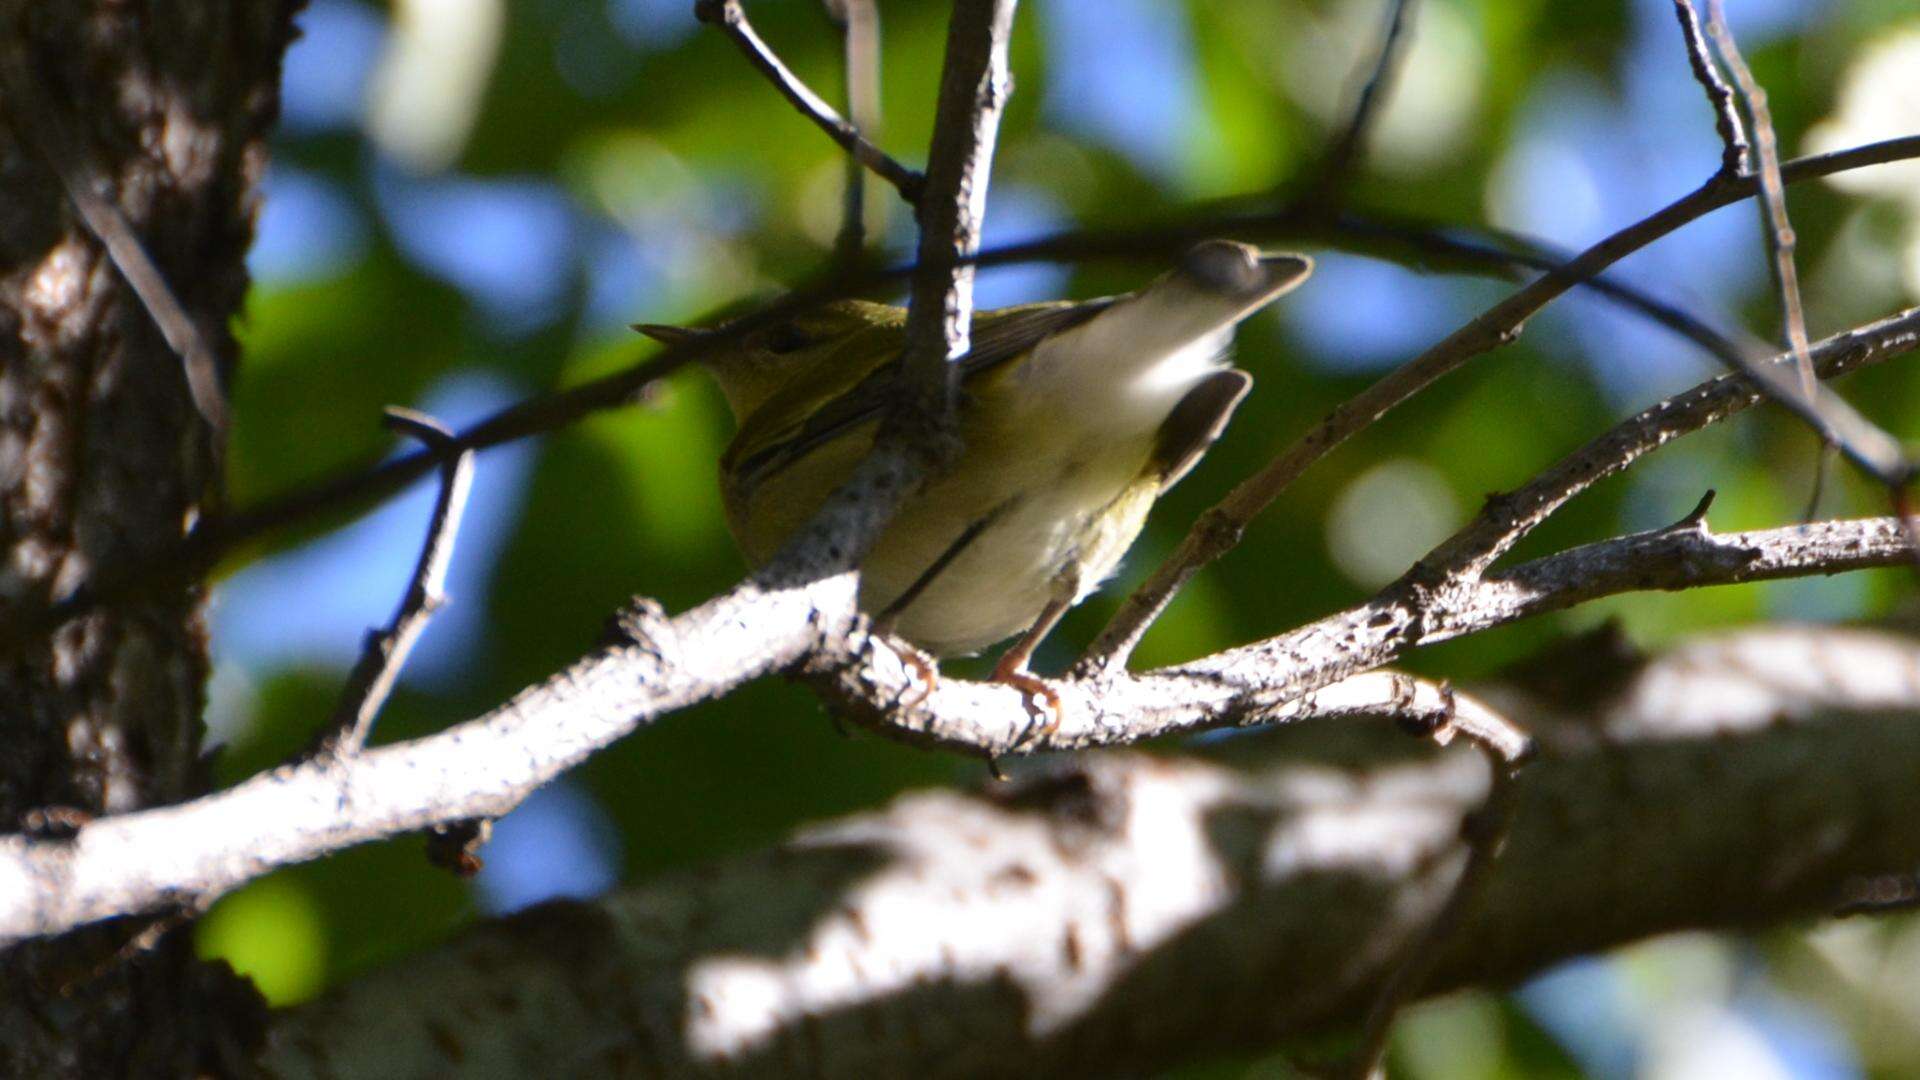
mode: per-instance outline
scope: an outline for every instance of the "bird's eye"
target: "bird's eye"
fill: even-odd
[[[762,343],[767,350],[776,354],[784,354],[798,351],[810,344],[808,337],[798,327],[791,323],[783,323],[770,328],[766,333]]]

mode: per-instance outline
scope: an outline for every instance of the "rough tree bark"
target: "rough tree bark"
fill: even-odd
[[[19,0],[0,5],[0,297],[0,619],[86,590],[101,574],[170,547],[218,499],[221,439],[191,395],[182,363],[68,194],[74,185],[119,208],[222,368],[230,372],[236,349],[227,327],[241,305],[266,133],[276,117],[280,68],[299,0],[65,0],[56,4]],[[199,747],[206,650],[197,588],[153,592],[69,622],[51,639],[13,650],[0,663],[0,829],[55,831],[87,815],[135,809],[205,790]],[[223,969],[197,963],[181,928],[123,922],[13,950],[0,967],[0,1075],[37,1077],[175,1075],[228,1070],[264,1011],[252,989]]]
[[[1451,893],[1488,786],[1486,757],[1460,742],[1441,752],[1384,724],[1347,720],[1280,729],[1175,758],[1116,751],[1065,758],[1008,785],[910,794],[883,810],[809,828],[785,844],[583,902],[561,901],[473,927],[446,944],[276,1015],[266,1065],[274,1076],[320,1080],[437,1076],[830,1077],[1131,1076],[1353,1027],[1395,965]],[[1443,948],[1425,992],[1508,983],[1559,959],[1685,928],[1751,928],[1902,895],[1920,853],[1920,644],[1910,637],[1833,627],[1766,626],[1699,640],[1649,659],[1602,633],[1566,643],[1477,694],[1535,733],[1541,755],[1519,775],[1512,834],[1477,902]]]

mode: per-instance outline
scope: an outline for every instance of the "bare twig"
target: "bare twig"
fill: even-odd
[[[444,585],[471,485],[473,451],[458,452],[442,466],[442,481],[419,559],[398,609],[385,630],[369,633],[363,652],[351,673],[333,717],[330,732],[323,745],[326,751],[345,756],[359,753],[412,648],[429,620],[445,603]],[[386,425],[437,449],[453,438],[452,432],[432,417],[407,409],[388,407]]]
[[[955,0],[940,93],[942,102],[966,102],[971,123],[937,126],[929,153],[928,184],[930,191],[957,192],[957,198],[927,200],[918,207],[919,249],[913,274],[900,391],[888,426],[908,425],[947,437],[951,424],[954,373],[950,361],[967,352],[970,341],[974,269],[972,259],[979,251],[991,162],[1001,118],[1012,83],[1007,57],[1016,0]]]
[[[1512,721],[1477,700],[1447,689],[1457,710],[1472,717],[1459,728],[1473,740],[1488,764],[1490,780],[1483,804],[1463,818],[1461,832],[1467,851],[1459,874],[1438,910],[1407,945],[1401,957],[1378,985],[1362,1021],[1358,1044],[1334,1070],[1334,1075],[1366,1080],[1378,1071],[1399,1009],[1422,994],[1433,971],[1466,920],[1513,828],[1518,775],[1534,754],[1533,743]]]
[[[1526,320],[1556,297],[1622,258],[1726,202],[1733,191],[1752,192],[1755,181],[1717,175],[1693,193],[1606,238],[1521,289],[1346,402],[1201,516],[1171,556],[1125,601],[1074,669],[1081,676],[1121,669],[1142,636],[1174,596],[1200,568],[1236,546],[1247,525],[1312,464],[1418,392],[1473,359],[1515,338]],[[1856,461],[1890,484],[1909,471],[1901,447],[1831,396],[1824,401],[1798,393],[1767,365],[1749,362],[1739,370],[1841,447]],[[1784,170],[1782,176],[1803,177],[1814,163],[1806,160]]]
[[[1385,18],[1378,45],[1365,78],[1360,84],[1348,122],[1326,152],[1316,180],[1316,200],[1338,202],[1337,188],[1349,178],[1389,94],[1405,51],[1404,33],[1415,6],[1414,0],[1386,0]]]
[[[799,79],[757,35],[738,0],[696,0],[695,17],[721,28],[756,68],[761,71],[796,109],[868,168],[894,186],[909,204],[919,203],[927,178],[892,158],[870,142],[856,125],[847,121]]]
[[[854,722],[895,738],[986,757],[1113,746],[1228,726],[1289,723],[1324,713],[1323,695],[1417,647],[1484,631],[1607,596],[1647,590],[1679,590],[1900,565],[1911,556],[1899,521],[1888,516],[1741,533],[1713,534],[1701,524],[1623,536],[1537,559],[1438,595],[1405,582],[1364,603],[1270,638],[1153,672],[1048,681],[1060,704],[1058,725],[1036,740],[1024,693],[1009,686],[946,678],[911,707],[900,704],[921,690],[915,672],[887,648],[857,637],[809,662],[815,691]]]
[[[1785,337],[1801,380],[1801,387],[1807,398],[1813,395],[1815,379],[1811,361],[1807,356],[1808,340],[1794,254],[1796,240],[1785,203],[1784,184],[1780,175],[1780,158],[1765,89],[1759,85],[1745,61],[1726,22],[1723,0],[1707,0],[1708,14],[1707,31],[1739,87],[1752,121],[1754,149],[1758,158],[1758,177],[1761,193],[1760,208],[1774,262],[1776,284],[1780,294]]]
[[[1765,91],[1749,68],[1727,23],[1722,0],[1708,0],[1708,33],[1739,86],[1752,121],[1761,195],[1761,211],[1767,243],[1773,257],[1774,277],[1780,300],[1784,335],[1799,376],[1803,396],[1811,402],[1815,395],[1815,373],[1808,352],[1808,336],[1795,256],[1796,238],[1787,209],[1776,136]],[[1882,447],[1881,456],[1891,453],[1898,467],[1878,470],[1879,477],[1897,502],[1915,474],[1915,463],[1885,434],[1848,410],[1835,410],[1831,401],[1822,414],[1844,421],[1820,431],[1828,446],[1836,446],[1858,459],[1855,444],[1872,441]],[[1826,456],[1824,450],[1816,463],[1815,486],[1809,501],[1809,517],[1818,502],[1825,478]]]
[[[11,111],[17,124],[30,137],[60,181],[77,213],[101,243],[178,359],[193,403],[215,436],[209,442],[216,456],[224,452],[228,413],[218,362],[204,335],[138,237],[135,228],[113,196],[111,182],[67,130],[61,110],[47,99],[32,68],[23,34],[0,50],[0,78],[17,105]]]
[[[1748,171],[1750,146],[1734,100],[1733,92],[1721,76],[1709,50],[1693,0],[1674,0],[1675,13],[1681,29],[1693,75],[1702,87],[1715,114],[1716,127],[1722,143],[1721,175],[1731,177],[1741,176]]]
[[[1708,381],[1657,404],[1616,425],[1511,493],[1490,497],[1482,513],[1423,558],[1413,575],[1429,581],[1453,574],[1476,578],[1568,501],[1601,480],[1620,473],[1642,457],[1677,438],[1757,405],[1766,398],[1742,375],[1725,375]],[[1920,346],[1920,307],[1823,340],[1809,352],[1820,378],[1833,378]]]
[[[648,387],[707,353],[812,306],[907,277],[914,269],[908,265],[823,276],[695,341],[579,386],[517,402],[461,431],[444,451],[424,450],[378,463],[352,467],[311,486],[237,512],[207,519],[185,541],[151,558],[103,572],[91,586],[41,608],[17,605],[0,629],[0,656],[105,602],[198,578],[226,552],[291,523],[389,494],[431,470],[458,450],[479,450],[562,428],[597,412],[627,404]],[[1242,235],[1259,239],[1312,238],[1332,243],[1361,241],[1377,248],[1380,238],[1454,260],[1463,267],[1529,265],[1542,269],[1540,258],[1518,256],[1452,240],[1404,222],[1346,214],[1332,224],[1294,211],[1225,212],[1158,229],[1070,231],[986,250],[963,262],[980,268],[1049,260],[1168,257],[1209,236]],[[1783,180],[1793,183],[1920,156],[1920,136],[1908,136],[1789,161],[1782,168]],[[1169,582],[1170,565],[1163,565],[1149,584],[1160,599],[1150,605],[1145,591],[1132,596],[1103,636],[1110,651],[1124,620],[1136,640],[1164,603],[1203,564],[1232,547],[1231,539]],[[1653,235],[1664,236],[1692,220],[1755,194],[1756,181],[1745,178],[1703,188],[1661,211]],[[1644,297],[1635,306],[1725,358],[1711,331]],[[1583,276],[1568,263],[1554,263],[1535,287],[1562,272],[1573,285],[1599,288],[1604,295],[1625,297],[1628,287]]]
[[[844,74],[848,112],[855,128],[871,137],[878,135],[880,118],[880,59],[878,13],[873,0],[824,0],[829,17],[840,30],[843,38]],[[865,172],[858,156],[849,152],[845,178],[842,225],[835,241],[835,261],[844,269],[859,264],[865,245]]]

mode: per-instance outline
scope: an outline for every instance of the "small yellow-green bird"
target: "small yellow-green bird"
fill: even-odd
[[[1253,380],[1224,359],[1235,325],[1307,278],[1312,261],[1296,254],[1263,255],[1245,244],[1215,240],[1191,248],[1176,268],[1134,293],[1088,301],[1039,303],[976,313],[970,351],[958,361],[960,455],[952,467],[901,507],[862,564],[859,604],[880,623],[936,656],[973,653],[1024,630],[1025,634],[999,661],[993,677],[1022,685],[1030,654],[1068,608],[1091,594],[1118,565],[1156,499],[1189,471],[1220,434]],[[719,463],[725,513],[738,544],[753,566],[764,565],[870,451],[904,341],[905,311],[889,305],[847,300],[829,304],[712,351],[704,360],[730,404],[739,428]],[[650,324],[636,329],[670,344],[705,332]]]

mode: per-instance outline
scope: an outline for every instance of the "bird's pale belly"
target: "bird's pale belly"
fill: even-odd
[[[1113,571],[1138,532],[1158,490],[1157,478],[1140,476],[1140,464],[1095,470],[1069,459],[1044,462],[1010,462],[1005,470],[972,473],[975,482],[960,480],[934,484],[908,504],[883,535],[863,566],[861,607],[870,614],[884,612],[932,566],[976,520],[988,519],[972,538],[894,617],[894,628],[903,636],[939,656],[976,652],[1028,628],[1053,599],[1074,603],[1095,589]]]

